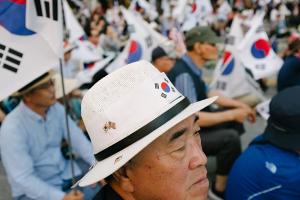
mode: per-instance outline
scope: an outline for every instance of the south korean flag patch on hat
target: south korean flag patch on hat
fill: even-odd
[[[159,92],[161,97],[165,99],[170,103],[174,102],[177,99],[182,96],[173,85],[166,75],[164,74],[166,73],[162,73],[162,77],[161,75],[160,78],[156,80],[155,81],[154,87],[157,92]]]

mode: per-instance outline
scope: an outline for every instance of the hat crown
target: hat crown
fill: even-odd
[[[222,41],[210,27],[206,26],[197,26],[186,32],[185,37],[185,44],[188,46],[190,46],[196,43],[197,42],[205,42],[215,44],[221,42],[223,42]]]
[[[300,131],[300,122],[299,124],[300,118],[300,86],[295,86],[286,89],[277,94],[271,101],[270,106],[270,120],[274,123],[284,128],[296,131]]]
[[[82,117],[93,144],[94,153],[98,153],[126,137],[138,129],[142,127],[172,107],[184,98],[175,88],[163,72],[161,73],[147,61],[140,61],[125,66],[97,82],[85,95],[82,102]]]

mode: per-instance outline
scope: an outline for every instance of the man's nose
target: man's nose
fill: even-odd
[[[194,139],[190,144],[191,145],[191,149],[190,156],[191,154],[191,159],[189,163],[189,167],[190,169],[194,169],[200,166],[203,166],[207,164],[207,158],[203,151],[201,147],[202,146],[197,143],[199,142]]]

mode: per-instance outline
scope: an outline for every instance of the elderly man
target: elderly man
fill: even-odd
[[[254,139],[246,150],[236,161],[230,173],[226,190],[226,199],[230,200],[251,199],[281,199],[296,200],[300,199],[300,192],[299,188],[300,182],[300,122],[300,86],[294,86],[286,89],[277,94],[271,101],[270,106],[270,117],[266,128],[263,134]]]
[[[167,74],[170,79],[175,85],[175,87],[187,97],[192,103],[207,98],[207,96],[217,95],[220,97],[216,102],[219,108],[214,110],[209,107],[198,113],[200,119],[199,124],[202,128],[202,139],[204,152],[208,155],[214,155],[217,159],[217,166],[215,183],[212,184],[212,189],[210,192],[210,196],[215,199],[219,199],[223,197],[226,184],[227,176],[233,163],[241,152],[240,138],[239,135],[243,132],[243,128],[242,124],[246,119],[250,117],[251,121],[255,121],[255,113],[248,105],[230,98],[220,95],[213,91],[208,91],[204,81],[202,79],[202,70],[207,62],[217,58],[218,52],[216,45],[220,40],[212,30],[208,27],[195,27],[186,33],[185,37],[185,41],[187,48],[187,52],[181,59],[177,59],[175,65]]]
[[[104,178],[109,183],[96,195],[95,200],[152,200],[156,199],[165,200],[199,200],[207,198],[208,186],[207,172],[205,167],[207,159],[202,150],[199,134],[199,126],[194,123],[197,119],[194,113],[209,105],[216,99],[215,97],[192,104],[180,93],[173,86],[164,73],[160,73],[156,68],[146,61],[140,61],[123,67],[102,79],[87,92],[82,101],[82,116],[94,148],[94,154],[98,162],[93,167],[90,172],[79,181],[80,186],[90,185]]]
[[[35,199],[42,200],[78,200],[83,199],[83,194],[79,191],[75,192],[70,190],[72,183],[71,163],[70,159],[64,157],[61,148],[62,141],[68,139],[65,123],[65,112],[63,106],[56,102],[54,84],[51,73],[47,72],[19,90],[19,94],[22,95],[22,100],[18,106],[10,113],[6,117],[1,127],[0,142],[2,160],[12,191],[13,199],[18,200],[30,200]],[[95,159],[91,156],[92,150],[92,146],[82,132],[69,117],[69,127],[75,154],[83,158],[87,163],[92,164]],[[85,195],[86,199],[90,199],[96,194],[97,190],[92,188],[88,188],[83,191]],[[73,163],[74,176],[80,176],[82,172],[77,163]]]

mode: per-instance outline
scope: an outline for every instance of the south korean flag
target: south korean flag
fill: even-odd
[[[56,54],[57,56],[62,58],[63,54],[63,37],[62,8],[62,4],[61,0],[27,0],[26,13],[26,27],[36,32],[40,35],[46,40],[48,44]],[[51,35],[51,37],[48,36]]]
[[[279,71],[284,61],[274,52],[272,48],[268,37],[263,27],[263,18],[262,14],[257,14],[254,18],[251,27],[247,33],[244,39],[238,47],[237,55],[238,55],[242,65],[250,70],[255,80],[271,76],[272,75]]]

